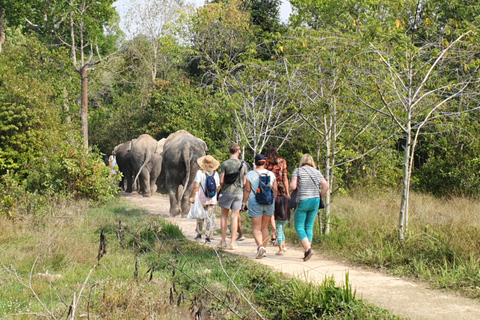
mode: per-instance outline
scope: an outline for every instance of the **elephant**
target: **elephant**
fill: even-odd
[[[149,197],[155,193],[157,189],[156,181],[160,174],[162,167],[162,157],[160,154],[162,150],[159,142],[151,136],[147,134],[143,134],[136,139],[136,141],[132,143],[131,154],[131,162],[134,170],[138,172],[134,181],[138,179],[141,186],[142,186],[143,197]]]
[[[186,217],[190,209],[190,205],[189,198],[193,188],[196,173],[200,167],[197,163],[197,159],[206,155],[207,147],[204,141],[194,136],[185,130],[180,130],[167,137],[163,147],[162,158],[163,157],[161,174],[157,182],[158,189],[161,193],[169,195],[170,201],[170,215],[175,216],[181,215]]]
[[[117,163],[119,170],[122,174],[122,178],[119,184],[120,188],[124,191],[125,180],[127,185],[126,188],[126,192],[131,193],[133,189],[133,179],[135,173],[130,159],[131,155],[130,151],[132,143],[137,139],[135,139],[118,145],[115,147],[112,153],[116,158]]]

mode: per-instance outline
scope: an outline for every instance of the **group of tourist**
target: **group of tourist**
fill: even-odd
[[[230,158],[221,164],[210,155],[199,158],[197,162],[201,169],[197,172],[190,202],[194,203],[197,197],[206,211],[206,218],[197,219],[196,231],[197,235],[196,239],[201,239],[204,222],[206,223],[205,238],[205,243],[210,244],[214,230],[215,213],[214,209],[217,204],[221,209],[221,239],[218,248],[234,250],[238,247],[236,242],[244,239],[241,223],[241,211],[247,211],[252,223],[253,236],[257,246],[256,259],[266,258],[266,247],[269,241],[278,246],[277,255],[283,255],[286,251],[284,229],[290,218],[290,209],[293,202],[295,207],[294,220],[295,229],[305,249],[303,260],[308,261],[314,253],[311,247],[313,236],[313,226],[318,210],[321,196],[325,196],[329,188],[328,182],[316,167],[313,158],[308,154],[304,154],[300,161],[299,167],[294,170],[290,184],[288,178],[287,162],[279,156],[277,148],[271,146],[265,155],[260,154],[255,157],[254,161],[255,169],[250,171],[247,163],[241,160],[241,149],[238,144],[234,144],[229,147]],[[265,186],[265,181],[269,182],[266,188],[271,188],[273,192],[273,198],[266,202],[262,201],[256,196]],[[205,191],[214,180],[217,187],[216,196],[208,198]],[[228,225],[228,216],[231,211],[231,240],[228,246],[226,240]],[[291,200],[291,190],[296,192],[295,202]],[[216,171],[220,166],[220,176]],[[269,225],[273,233],[269,234]]]

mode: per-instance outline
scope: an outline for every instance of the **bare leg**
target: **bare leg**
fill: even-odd
[[[231,212],[232,213],[231,220],[231,245],[234,246],[235,246],[235,241],[237,237],[237,231],[239,218],[240,214],[240,210],[236,210],[232,209]]]
[[[257,245],[258,246],[263,245],[262,223],[262,218],[264,217],[253,217],[252,220],[252,230],[255,241]]]
[[[222,244],[226,244],[226,236],[228,224],[228,215],[230,210],[222,207],[221,210],[221,235],[222,239],[221,242]]]
[[[276,225],[274,217],[274,215],[272,215],[270,219],[269,223],[272,228],[272,236],[271,234],[272,239],[276,239],[277,238],[276,229]],[[268,225],[267,228],[268,230]]]
[[[301,241],[304,247],[305,251],[308,251],[306,250],[311,249],[311,244],[307,237],[301,240]]]
[[[269,237],[269,233],[268,226],[271,222],[271,217],[267,215],[264,215],[260,218],[262,218],[261,223],[261,229],[263,241],[262,244],[263,246],[267,246],[268,245]]]

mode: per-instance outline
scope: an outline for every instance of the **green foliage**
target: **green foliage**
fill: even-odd
[[[158,80],[155,89],[151,94],[149,104],[147,108],[148,130],[150,134],[158,139],[167,137],[171,133],[183,129],[204,140],[209,148],[209,153],[215,156],[227,152],[228,144],[225,140],[230,125],[229,120],[230,115],[229,111],[224,109],[222,100],[197,86],[192,84],[188,80],[181,78],[181,79],[169,81]]]
[[[3,199],[13,198],[20,205],[22,196],[31,195],[50,197],[57,193],[67,197],[74,196],[78,198],[86,197],[96,201],[105,199],[117,193],[113,185],[113,178],[97,152],[86,152],[75,140],[75,136],[69,132],[76,128],[65,123],[64,105],[69,103],[65,91],[70,88],[64,81],[70,73],[59,68],[68,63],[68,52],[63,49],[51,49],[44,46],[32,37],[22,35],[10,29],[11,40],[0,57],[0,175],[4,177]],[[29,213],[28,207],[24,213]]]

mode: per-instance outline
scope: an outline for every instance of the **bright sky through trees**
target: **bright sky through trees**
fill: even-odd
[[[120,26],[123,31],[126,32],[125,27],[125,16],[127,13],[130,6],[130,0],[117,0],[114,4],[121,18]],[[282,0],[282,4],[280,8],[280,20],[283,22],[287,22],[292,10],[290,2],[287,0]],[[192,3],[196,6],[201,6],[206,2],[203,0],[188,0],[187,3]]]

